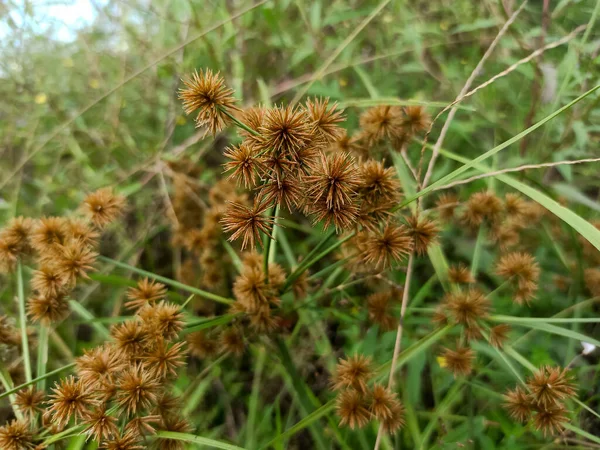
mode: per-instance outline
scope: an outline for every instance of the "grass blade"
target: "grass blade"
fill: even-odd
[[[198,444],[212,448],[216,448],[226,450],[245,450],[244,448],[221,441],[185,433],[181,433],[168,431],[157,431],[154,436],[159,439],[162,438],[175,440]]]

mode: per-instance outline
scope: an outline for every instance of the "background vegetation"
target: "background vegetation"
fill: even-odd
[[[501,27],[520,4],[512,1],[333,1],[273,0],[254,8],[247,1],[131,0],[95,3],[95,21],[75,32],[72,41],[57,40],[35,2],[1,2],[0,19],[6,32],[0,43],[0,224],[15,216],[63,215],[73,211],[89,191],[112,185],[128,199],[128,215],[102,239],[101,254],[175,280],[181,277],[182,249],[171,244],[172,163],[188,158],[199,165],[198,179],[208,187],[222,177],[223,147],[238,140],[233,131],[206,138],[183,113],[177,94],[181,76],[198,68],[219,69],[244,105],[285,103],[304,95],[329,97],[348,109],[347,129],[356,129],[360,112],[367,106],[411,100],[425,105],[433,117],[455,99]],[[369,291],[335,289],[352,281],[353,273],[344,273],[328,287],[327,314],[321,316],[306,309],[299,332],[289,338],[294,349],[290,365],[268,351],[269,346],[252,345],[243,358],[192,360],[189,373],[180,373],[176,389],[188,393],[185,406],[197,435],[228,440],[248,449],[261,448],[306,416],[321,423],[329,446],[371,449],[377,428],[354,431],[334,429],[334,414],[317,408],[332,399],[326,384],[338,358],[361,351],[382,364],[390,359],[395,333],[381,333],[368,322],[363,300]],[[592,0],[530,1],[500,41],[471,86],[476,87],[543,46],[570,37],[462,102],[448,132],[431,179],[435,181],[535,124],[597,85],[599,71],[598,2]],[[577,360],[579,395],[592,412],[579,405],[570,413],[578,431],[553,442],[509,419],[496,400],[490,404],[493,386],[511,386],[516,380],[503,355],[483,350],[476,379],[456,386],[453,376],[439,367],[438,352],[428,348],[406,361],[399,389],[407,411],[407,427],[383,444],[388,448],[558,448],[562,446],[599,447],[598,398],[598,351]],[[599,262],[584,255],[584,239],[599,247],[598,231],[589,225],[600,213],[598,163],[592,163],[522,170],[509,177],[554,199],[585,221],[563,212],[562,220],[549,220],[537,229],[537,258],[543,270],[540,292],[530,308],[519,308],[504,297],[502,313],[516,316],[594,318],[597,314],[596,297],[584,286],[583,270]],[[541,127],[484,161],[484,170],[599,157],[600,96],[594,92]],[[131,272],[104,264],[76,298],[99,320],[74,316],[51,332],[49,371],[69,363],[101,338],[97,325],[120,320],[122,299]],[[581,351],[581,332],[591,342],[599,336],[596,323],[561,322],[562,336],[537,327],[516,349],[529,365],[555,364],[565,366]],[[492,277],[494,247],[449,227],[441,237],[446,260],[471,265],[475,254],[481,278]],[[423,257],[413,281],[413,294],[427,306],[436,305],[444,292],[440,269]],[[295,256],[308,253],[318,240],[308,221],[295,217],[299,225],[287,233]],[[500,193],[513,192],[516,184],[499,177],[467,183],[454,190],[462,198],[488,187]],[[406,318],[406,348],[430,332],[428,316],[415,313]],[[273,444],[277,448],[313,448],[313,434],[300,428]],[[7,314],[15,313],[13,278],[0,279],[0,299]],[[407,150],[416,165],[421,145],[417,142]],[[570,280],[566,292],[552,282],[558,276]],[[434,144],[447,115],[435,125],[430,141]],[[314,409],[331,415],[328,420],[309,415]],[[481,167],[470,167],[462,177],[480,174]],[[80,438],[68,448],[86,448]],[[395,281],[402,284],[405,274],[395,273]],[[204,375],[196,384],[189,379],[199,373]],[[433,205],[434,195],[425,199],[425,207]],[[554,214],[561,206],[544,204]],[[516,363],[519,373],[529,370]],[[587,301],[586,308],[573,306]]]

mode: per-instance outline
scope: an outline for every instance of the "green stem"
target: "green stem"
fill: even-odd
[[[472,260],[471,269],[471,275],[476,279],[481,257],[481,253],[484,239],[485,239],[485,228],[482,224],[479,229],[475,246]]]
[[[252,129],[240,121],[234,116],[225,108],[219,107],[219,110],[225,114],[226,116],[230,118],[235,125],[254,135],[255,136],[260,136],[260,133]]]
[[[5,398],[3,397],[9,396],[17,392],[26,387],[36,383],[42,380],[42,379],[46,379],[52,376],[69,369],[75,367],[76,363],[72,363],[67,365],[50,372],[48,372],[42,376],[22,384],[16,387],[6,391],[0,394],[0,399]]]
[[[69,300],[69,305],[72,310],[79,316],[86,321],[90,322],[91,326],[100,334],[107,339],[111,337],[109,330],[101,323],[95,320],[95,316],[91,313],[82,305],[78,302],[74,300]]]
[[[229,305],[235,302],[233,299],[226,298],[203,290],[192,287],[171,279],[140,269],[119,261],[100,255],[98,259],[116,266],[139,274],[148,277],[184,291],[195,294],[201,297],[225,304]]]
[[[8,395],[10,403],[16,416],[19,420],[23,419],[22,413],[19,409],[15,404],[15,397],[14,395],[15,389],[11,389],[12,383],[10,376],[4,368],[1,368],[0,373],[0,381],[5,391],[3,395]]]
[[[48,357],[48,336],[49,330],[47,325],[41,324],[39,329],[38,344],[37,371],[37,378],[45,376]],[[45,378],[38,382],[38,389],[44,392],[45,388]]]
[[[276,255],[277,251],[277,244],[280,234],[279,219],[280,205],[281,204],[277,203],[274,210],[274,216],[273,214],[274,222],[272,236],[273,237],[272,242],[270,246],[270,250],[266,254],[268,257],[268,262],[271,263],[275,262]]]
[[[27,325],[25,307],[25,303],[24,288],[22,266],[20,259],[17,264],[17,285],[18,293],[19,313],[21,334],[22,346],[22,352],[24,364],[26,380],[29,383],[32,379],[32,373],[30,356],[27,329]]]
[[[310,256],[323,246],[329,237],[333,235],[335,231],[332,230],[331,232],[327,234],[317,246],[309,254],[306,258],[288,278],[282,289],[282,292],[286,292],[300,275],[317,262],[338,248],[345,242],[352,238],[356,234],[354,232],[345,237],[321,252],[311,259]]]

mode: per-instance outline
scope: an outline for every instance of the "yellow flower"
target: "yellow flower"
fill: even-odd
[[[439,356],[436,359],[438,363],[441,368],[446,368],[447,366],[447,362],[445,357]]]
[[[35,100],[34,100],[36,104],[44,104],[47,102],[47,98],[46,94],[42,93],[40,93],[36,95]]]

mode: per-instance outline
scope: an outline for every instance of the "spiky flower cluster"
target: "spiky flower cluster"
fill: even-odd
[[[512,417],[516,420],[524,423],[531,420],[536,429],[542,431],[544,435],[560,433],[564,428],[564,424],[568,422],[566,401],[576,396],[572,378],[568,373],[567,369],[563,369],[559,367],[543,366],[528,378],[524,387],[518,387],[506,393],[504,406]]]
[[[352,429],[365,427],[371,420],[377,420],[382,424],[385,431],[389,433],[394,433],[404,425],[404,408],[398,399],[396,393],[378,383],[371,383],[374,376],[371,359],[359,354],[345,359],[340,359],[331,382],[333,389],[337,392],[336,407],[337,414],[340,418],[340,425],[347,425]]]

